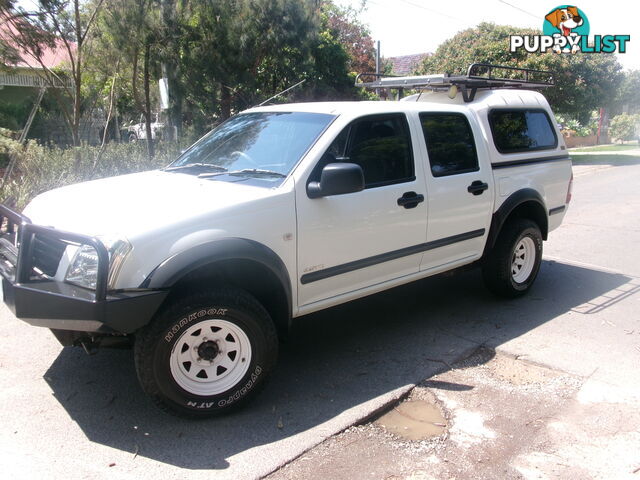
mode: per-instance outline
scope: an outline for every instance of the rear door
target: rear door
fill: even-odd
[[[483,250],[491,218],[494,194],[493,177],[486,146],[477,141],[483,138],[475,119],[462,112],[420,112],[419,117],[422,133],[422,146],[427,156],[426,175],[428,198],[428,211],[427,248],[420,269],[427,270],[454,263],[465,263],[481,256]]]

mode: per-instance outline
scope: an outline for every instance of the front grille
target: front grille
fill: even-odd
[[[61,259],[68,244],[60,240],[52,238],[48,236],[35,234],[32,243],[32,267],[50,277],[54,277],[57,271]]]

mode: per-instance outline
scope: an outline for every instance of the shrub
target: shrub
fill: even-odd
[[[558,115],[556,115],[556,120],[562,127],[563,133],[568,131],[571,135],[579,137],[584,137],[597,134],[598,124],[598,113],[593,111],[591,117],[587,125],[582,125],[577,119]]]
[[[0,169],[4,170],[8,164],[10,159],[11,155],[16,153],[20,151],[20,146],[19,142],[15,140],[16,134],[10,130],[2,128],[0,128]]]
[[[622,141],[627,140],[631,140],[639,136],[640,118],[640,114],[631,115],[627,114],[622,114],[612,118],[609,129],[610,136],[615,139]]]
[[[30,141],[23,147],[2,135],[0,130],[0,157],[4,151],[16,155],[16,162],[13,173],[0,190],[0,202],[10,201],[20,210],[34,197],[42,192],[74,183],[112,176],[154,169],[166,165],[178,155],[179,147],[174,144],[160,143],[156,144],[156,158],[149,160],[144,143],[109,143],[98,160],[99,147],[84,145],[78,148],[80,155],[80,163],[76,163],[75,148],[63,149],[58,147],[40,145],[34,141]]]

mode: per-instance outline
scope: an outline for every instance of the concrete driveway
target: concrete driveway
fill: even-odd
[[[0,453],[6,478],[155,478],[259,479],[340,431],[367,418],[423,380],[444,371],[482,345],[501,348],[507,344],[509,351],[596,381],[637,385],[640,336],[623,334],[625,330],[639,332],[640,255],[635,251],[640,238],[637,213],[640,209],[640,164],[632,159],[622,166],[580,167],[575,182],[574,199],[564,225],[550,236],[541,273],[530,295],[510,302],[496,299],[484,290],[478,272],[428,279],[305,318],[298,327],[292,340],[283,346],[279,366],[269,386],[251,407],[229,417],[206,421],[184,421],[156,411],[139,389],[130,351],[103,351],[90,358],[79,349],[62,349],[48,331],[29,326],[13,318],[4,307],[0,307]]]

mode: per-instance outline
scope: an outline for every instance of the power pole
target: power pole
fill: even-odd
[[[177,141],[181,124],[181,103],[178,99],[177,85],[176,62],[171,59],[167,63],[167,56],[175,53],[172,47],[177,38],[175,30],[175,0],[161,0],[161,5],[163,22],[167,33],[167,41],[166,46],[169,53],[165,53],[163,61],[161,63],[161,76],[164,80],[164,85],[167,93],[166,126],[165,130],[168,141]]]

